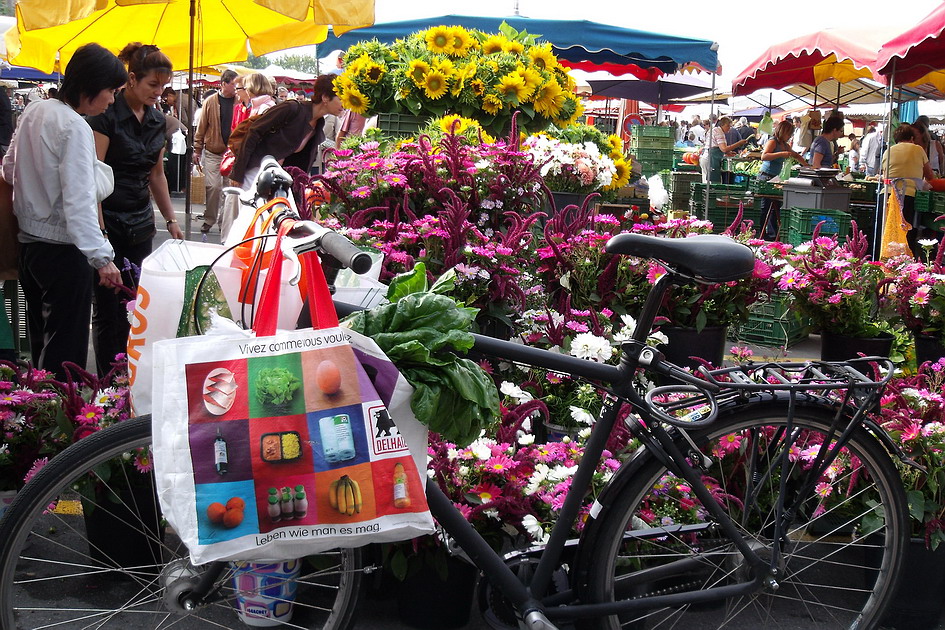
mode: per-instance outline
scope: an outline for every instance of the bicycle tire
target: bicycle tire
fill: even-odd
[[[783,545],[778,589],[711,603],[645,610],[581,622],[580,628],[756,628],[877,628],[885,606],[895,594],[908,532],[906,500],[899,474],[886,449],[861,426],[852,435],[840,460],[849,466],[820,482],[812,496],[793,502],[797,512]],[[751,579],[750,571],[719,527],[673,534],[665,529],[675,509],[677,524],[699,522],[700,502],[686,491],[654,456],[646,454],[634,461],[601,497],[601,509],[584,530],[574,574],[581,602],[612,602],[616,596],[633,598],[699,589]],[[704,454],[721,447],[733,449],[729,457],[712,457],[712,466],[703,474],[716,481],[720,498],[741,530],[764,557],[770,557],[771,512],[778,492],[779,469],[770,468],[783,447],[812,448],[830,425],[832,410],[798,405],[794,425],[803,429],[794,440],[778,440],[776,430],[786,422],[786,404],[769,403],[732,410],[710,427],[690,434]],[[794,489],[812,452],[790,453],[787,488]],[[630,564],[640,569],[661,565],[666,575],[651,580],[626,578]],[[670,561],[694,558],[699,564],[674,572]],[[649,528],[652,533],[632,535],[624,532]],[[877,525],[878,510],[884,510],[885,518]],[[757,453],[753,473],[749,453]],[[685,441],[679,447],[688,453]]]
[[[101,510],[107,516],[122,508],[109,502],[81,501],[76,493],[79,484],[91,480],[113,489],[128,477],[112,473],[107,482],[100,473],[106,469],[128,471],[129,466],[111,467],[102,465],[151,442],[151,424],[149,415],[121,422],[78,441],[43,467],[17,496],[0,523],[0,627],[5,629],[54,627],[115,628],[239,628],[232,564],[227,566],[215,585],[220,595],[219,600],[187,612],[175,604],[180,589],[188,586],[175,578],[192,578],[185,548],[169,528],[161,535],[152,533],[150,543],[158,558],[122,568],[115,556],[107,556],[98,543],[90,543],[84,517]],[[297,589],[291,620],[285,625],[323,630],[345,630],[353,621],[363,572],[361,549],[343,549],[303,559],[301,571],[293,586]],[[283,586],[269,581],[263,588]],[[139,478],[151,478],[134,471]]]

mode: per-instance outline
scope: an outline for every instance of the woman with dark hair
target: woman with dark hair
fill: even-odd
[[[112,191],[112,169],[97,161],[93,133],[81,116],[102,114],[113,101],[115,92],[128,77],[122,63],[109,51],[94,43],[80,47],[68,63],[57,99],[50,99],[31,105],[20,117],[18,128],[3,161],[3,178],[13,186],[13,207],[19,223],[19,277],[27,302],[32,361],[35,366],[53,372],[59,380],[67,377],[63,361],[86,366],[94,268],[102,291],[113,293],[122,276],[113,262],[115,253],[100,227],[97,203]]]
[[[101,203],[105,229],[116,253],[116,260],[138,267],[151,251],[156,230],[151,202],[152,195],[165,221],[167,230],[174,239],[184,239],[183,234],[175,217],[163,165],[166,136],[166,122],[163,113],[156,107],[172,74],[171,61],[156,47],[135,42],[126,46],[118,56],[128,67],[128,83],[115,97],[114,104],[104,113],[89,118],[99,159],[110,165],[115,172],[115,191]],[[123,297],[101,288],[96,288],[93,316],[93,341],[98,372],[101,376],[109,371],[116,355],[126,351],[129,325]],[[134,271],[123,269],[124,285],[135,287]]]
[[[288,100],[269,109],[253,121],[238,152],[230,177],[246,191],[253,185],[263,157],[271,155],[285,166],[296,166],[308,173],[317,157],[319,145],[325,140],[324,127],[326,114],[339,115],[343,108],[333,86],[335,75],[320,75],[315,82],[311,101]],[[223,233],[224,242],[227,234]]]
[[[807,166],[807,162],[802,156],[792,149],[791,142],[794,131],[794,125],[791,121],[782,120],[776,127],[773,134],[766,144],[761,157],[762,165],[757,176],[757,181],[766,182],[780,175],[786,158],[796,159],[802,166]],[[765,197],[762,202],[761,220],[759,225],[760,237],[773,241],[777,239],[780,231],[780,211],[782,204],[781,200]]]

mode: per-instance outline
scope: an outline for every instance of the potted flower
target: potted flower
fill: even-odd
[[[345,107],[363,115],[407,114],[427,119],[451,113],[477,119],[491,133],[496,135],[508,132],[515,111],[523,114],[519,124],[528,129],[542,129],[553,123],[562,125],[575,120],[582,112],[579,98],[573,93],[574,81],[557,60],[549,43],[537,41],[536,36],[517,31],[503,23],[496,35],[457,26],[438,26],[412,34],[389,45],[372,41],[352,46],[345,54],[346,69],[335,81],[336,90]]]
[[[66,365],[70,378],[63,382],[55,380],[50,373],[27,366],[7,363],[0,364],[0,417],[3,421],[7,448],[0,455],[0,477],[4,486],[16,488],[27,481],[53,457],[74,442],[115,423],[131,418],[127,365],[124,355],[119,355],[108,374],[101,379],[73,364]],[[89,534],[91,556],[107,564],[116,563],[120,566],[141,566],[157,552],[157,536],[143,533],[140,526],[129,526],[128,523],[151,523],[155,534],[161,528],[150,473],[152,466],[150,452],[143,449],[113,460],[110,466],[97,470],[97,475],[76,487]],[[117,497],[142,488],[153,501],[123,501],[124,505],[150,506],[149,514],[128,515],[119,513]]]
[[[622,142],[618,136],[606,136],[592,125],[576,124],[560,129],[551,128],[545,133],[536,134],[526,138],[523,144],[525,150],[540,167],[544,183],[554,203],[553,211],[559,210],[571,204],[581,206],[587,194],[599,191],[615,191],[629,183],[631,171],[629,163],[622,154]]]
[[[885,283],[885,274],[882,264],[871,260],[868,254],[869,246],[864,233],[859,230],[854,221],[849,238],[841,244],[835,236],[820,236],[819,224],[814,230],[811,241],[796,246],[786,257],[787,262],[779,278],[778,287],[793,294],[795,306],[801,314],[810,318],[815,329],[819,329],[822,336],[822,360],[841,360],[856,357],[859,353],[887,356],[900,363],[903,359],[904,331],[887,318],[880,316],[882,303],[879,290]]]
[[[945,248],[940,248],[935,258],[928,263],[917,262],[909,256],[888,261],[889,269],[889,282],[887,288],[887,296],[906,327],[913,333],[915,338],[917,364],[936,360],[945,355],[945,266],[942,259]],[[921,243],[927,255],[936,242],[922,240]]]
[[[889,434],[906,456],[921,468],[896,460],[905,486],[909,509],[912,542],[907,551],[904,575],[923,575],[923,580],[909,582],[901,586],[889,612],[889,617],[907,621],[907,626],[899,627],[933,628],[941,616],[943,601],[940,595],[945,585],[945,516],[945,404],[945,358],[919,366],[917,373],[894,377],[888,384],[879,410],[873,417]]]

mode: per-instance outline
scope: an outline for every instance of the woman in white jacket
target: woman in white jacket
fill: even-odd
[[[73,362],[85,368],[87,356],[94,269],[100,285],[114,287],[122,276],[113,261],[114,252],[101,225],[97,203],[111,192],[113,184],[111,168],[97,161],[93,132],[82,116],[102,114],[114,100],[115,91],[128,80],[125,68],[115,55],[95,43],[79,48],[68,63],[57,99],[48,99],[29,106],[21,116],[18,127],[2,165],[3,178],[13,186],[13,205],[19,226],[19,278],[26,298],[33,365],[65,378],[64,362]]]

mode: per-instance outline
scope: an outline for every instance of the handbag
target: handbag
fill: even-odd
[[[276,332],[281,260],[276,260],[263,286],[264,317],[257,318],[254,335],[213,335],[161,341],[155,345],[154,461],[157,490],[164,515],[190,551],[192,561],[293,559],[335,548],[405,540],[434,530],[425,495],[426,431],[410,413],[411,388],[371,340],[359,338],[339,328],[324,277],[315,254],[305,254],[307,290],[318,329]]]
[[[221,158],[220,167],[220,174],[226,177],[229,176],[237,158],[231,149],[227,148]]]
[[[18,276],[18,253],[19,249],[18,234],[18,225],[16,217],[13,211],[13,187],[0,177],[0,280],[16,280]]]

